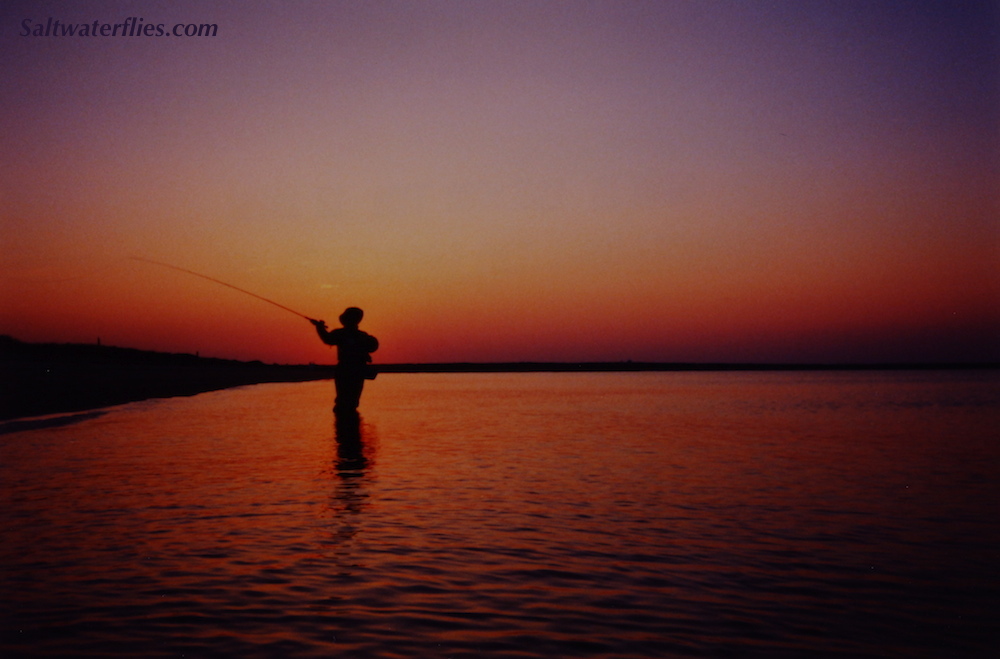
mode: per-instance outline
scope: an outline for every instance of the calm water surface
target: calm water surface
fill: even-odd
[[[717,656],[987,657],[1000,648],[1000,391],[995,373],[607,373],[603,374],[384,374],[367,389],[360,424],[334,424],[331,383],[271,384],[123,406],[47,428],[4,425],[0,445],[0,656],[289,657],[624,657]]]

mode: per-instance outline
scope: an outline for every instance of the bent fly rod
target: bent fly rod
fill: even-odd
[[[318,322],[310,317],[274,301],[215,278],[183,268],[165,263],[139,257],[130,257],[134,260],[140,261],[161,266],[199,277],[235,290],[263,301],[310,321],[315,324]]]

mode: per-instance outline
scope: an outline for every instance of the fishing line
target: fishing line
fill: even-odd
[[[133,260],[140,261],[161,266],[199,277],[235,290],[263,301],[310,321],[314,323],[318,322],[308,316],[276,302],[218,279],[196,272],[187,269],[161,262],[139,257],[129,257]]]

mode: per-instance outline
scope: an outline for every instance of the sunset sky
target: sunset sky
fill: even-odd
[[[363,327],[381,339],[377,362],[572,360],[848,362],[1000,360],[1000,21],[995,1],[576,1],[278,2],[6,2],[0,15],[0,332],[27,341],[86,342],[274,362],[331,362],[333,355],[304,319],[230,289],[132,257],[161,261],[215,277],[332,324],[346,305],[365,308]],[[214,23],[216,37],[23,36],[51,18],[65,24],[118,24],[137,16],[146,24]]]

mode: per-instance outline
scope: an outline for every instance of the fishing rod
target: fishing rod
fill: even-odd
[[[133,260],[140,261],[161,266],[202,278],[215,283],[225,286],[268,303],[305,319],[314,324],[318,323],[319,321],[274,301],[215,278],[183,268],[169,264],[140,257],[131,257]]]

